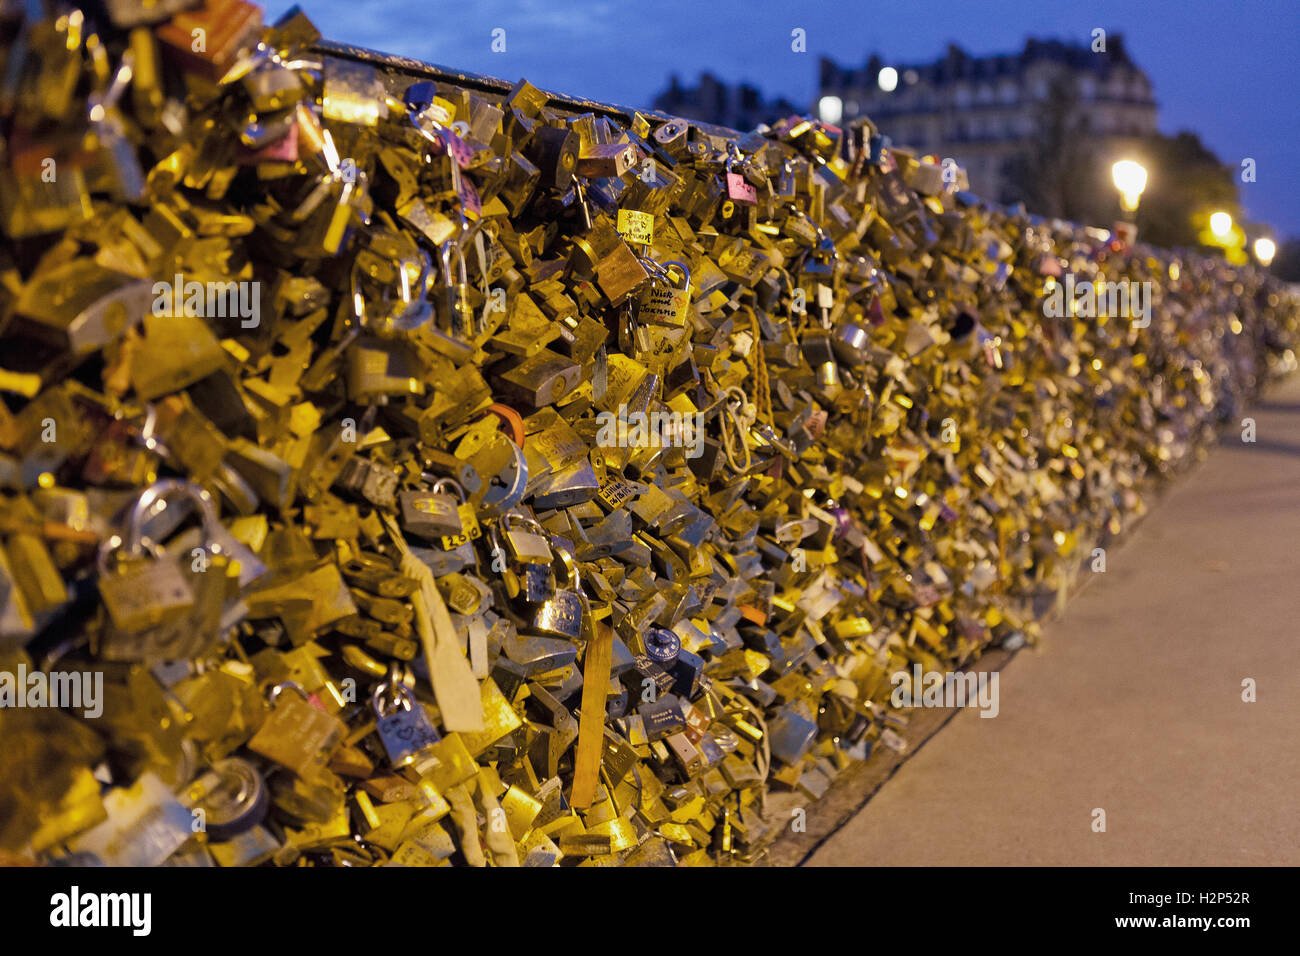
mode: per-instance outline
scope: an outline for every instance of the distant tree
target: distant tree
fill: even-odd
[[[1073,86],[1066,76],[1060,76],[1050,85],[1048,97],[1038,105],[1036,119],[1037,133],[1029,149],[1008,159],[1003,169],[1005,188],[999,200],[1007,203],[1022,202],[1032,212],[1087,224],[1110,225],[1121,213],[1109,166],[1117,156],[1113,140],[1095,136]],[[1123,155],[1139,160],[1148,170],[1148,185],[1142,196],[1136,219],[1141,239],[1158,247],[1197,246],[1197,229],[1192,220],[1193,213],[1219,207],[1242,219],[1233,170],[1223,164],[1192,132],[1183,131],[1172,137],[1158,134],[1124,141]]]
[[[1233,169],[1224,164],[1203,144],[1195,133],[1183,131],[1171,137],[1159,135],[1143,139],[1140,148],[1144,155],[1142,161],[1149,171],[1149,180],[1138,210],[1137,223],[1142,240],[1164,247],[1197,245],[1197,230],[1192,221],[1192,214],[1209,209],[1226,209],[1238,222],[1242,219]]]
[[[1080,112],[1078,96],[1074,85],[1066,75],[1057,75],[1050,84],[1046,98],[1037,105],[1035,112],[1036,133],[1032,148],[1008,159],[1003,170],[1006,186],[999,200],[1008,203],[1023,202],[1030,211],[1041,215],[1087,221],[1085,191],[1078,188],[1078,182],[1087,175],[1087,157],[1080,148],[1087,135],[1086,117]]]

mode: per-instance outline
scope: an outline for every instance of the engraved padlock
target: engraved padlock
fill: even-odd
[[[547,635],[577,640],[582,634],[582,600],[578,570],[576,560],[567,548],[557,545],[554,550],[566,572],[564,581],[558,583],[556,590],[541,603],[532,619],[532,629]]]
[[[376,728],[390,763],[395,768],[405,767],[424,756],[441,738],[424,707],[399,678],[396,669],[391,669],[388,679],[376,686],[371,697],[371,704],[376,716]]]
[[[441,544],[444,550],[452,550],[480,537],[481,530],[474,507],[469,502],[464,489],[455,479],[444,477],[434,481],[432,492],[445,495],[444,488],[449,488],[454,492],[456,500],[456,510],[460,523],[457,531],[441,536]],[[422,477],[427,479],[434,477],[427,473],[422,473]]]
[[[650,286],[641,301],[637,313],[638,321],[649,324],[681,328],[686,326],[691,293],[691,271],[682,261],[673,260],[665,263],[657,270]],[[681,280],[672,280],[669,267],[674,267],[681,275]]]
[[[271,711],[247,745],[248,749],[290,769],[301,776],[309,775],[310,771],[324,767],[333,751],[342,741],[348,728],[344,722],[328,712],[296,682],[285,681],[269,686],[266,697]],[[286,689],[295,692],[285,695]]]

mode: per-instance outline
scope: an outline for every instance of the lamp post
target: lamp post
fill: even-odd
[[[1222,241],[1226,240],[1231,236],[1233,223],[1231,215],[1225,211],[1217,211],[1211,214],[1209,221],[1210,229],[1214,236]]]
[[[1131,247],[1136,239],[1137,229],[1135,221],[1140,196],[1145,188],[1147,180],[1147,172],[1143,166],[1132,160],[1121,160],[1112,165],[1112,177],[1120,196],[1124,218],[1114,225],[1112,232],[1116,240],[1124,246]]]

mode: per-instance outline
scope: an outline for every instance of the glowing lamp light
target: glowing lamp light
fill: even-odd
[[[1266,237],[1261,237],[1255,240],[1253,247],[1255,255],[1259,262],[1266,267],[1270,264],[1274,257],[1276,250],[1275,243],[1270,239]]]
[[[1112,171],[1113,182],[1121,195],[1123,208],[1131,213],[1137,209],[1140,197],[1147,183],[1147,172],[1143,166],[1133,160],[1122,160],[1113,164]]]
[[[837,126],[841,121],[843,113],[843,102],[839,96],[828,95],[821,97],[818,103],[818,113],[821,121]]]

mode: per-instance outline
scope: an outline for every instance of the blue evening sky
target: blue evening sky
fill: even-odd
[[[647,105],[675,71],[689,84],[706,68],[728,82],[749,81],[769,95],[783,95],[810,108],[815,95],[817,59],[821,55],[858,67],[875,51],[887,61],[922,62],[941,56],[950,41],[977,55],[1019,51],[1029,35],[1087,43],[1094,27],[1122,33],[1131,56],[1153,81],[1162,132],[1192,129],[1224,161],[1236,167],[1244,156],[1257,160],[1257,182],[1239,186],[1248,218],[1273,225],[1281,236],[1300,235],[1300,96],[1300,0],[1092,0],[1083,3],[1060,0],[824,0],[719,2],[693,0],[302,0],[303,9],[329,38],[514,81],[522,77],[546,89],[634,107]],[[791,31],[806,31],[807,53],[791,52]],[[491,51],[493,29],[504,28],[506,52]],[[268,14],[275,17],[291,4],[269,4]]]

